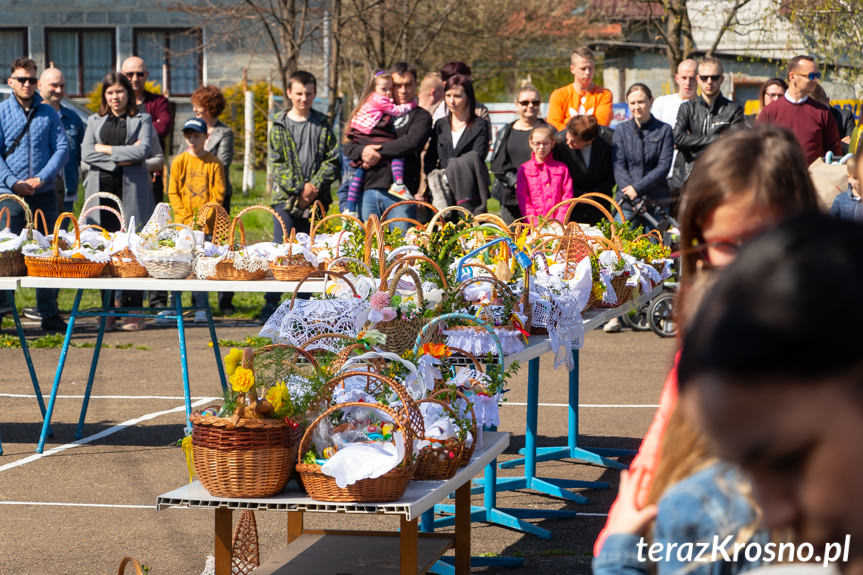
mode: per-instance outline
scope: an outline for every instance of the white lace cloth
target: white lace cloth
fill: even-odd
[[[19,250],[24,242],[28,240],[26,228],[24,229],[18,234],[13,233],[9,228],[4,228],[0,233],[0,252]],[[41,233],[39,233],[39,238],[42,239],[43,237]],[[34,232],[34,238],[38,232]]]
[[[497,354],[497,348],[494,336],[482,328],[462,327],[458,328],[443,329],[443,333],[446,337],[446,344],[450,347],[460,348],[474,355]],[[501,327],[494,327],[493,329],[502,346],[504,355],[516,353],[526,348],[521,332],[513,328]]]
[[[358,321],[360,314],[368,309],[370,303],[360,298],[351,298],[295,300],[293,308],[290,301],[284,302],[272,315],[260,331],[259,336],[271,338],[275,342],[300,346],[313,337],[327,333],[337,333],[356,337],[362,326]],[[344,345],[343,340],[334,338],[319,340],[317,347],[336,353]]]

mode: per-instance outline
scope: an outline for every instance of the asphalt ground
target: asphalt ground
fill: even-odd
[[[182,451],[176,446],[184,425],[181,376],[176,329],[151,325],[137,333],[118,332],[106,334],[107,349],[102,350],[81,444],[72,444],[93,349],[75,347],[70,350],[52,422],[54,434],[41,457],[33,457],[41,425],[37,405],[20,349],[0,349],[0,436],[4,452],[0,460],[0,575],[93,574],[115,573],[122,556],[132,555],[149,567],[149,574],[198,575],[203,571],[207,555],[213,552],[213,515],[211,511],[187,509],[154,510],[156,497],[189,481]],[[590,446],[636,448],[651,419],[675,346],[674,339],[662,339],[649,332],[608,334],[596,330],[588,335],[580,358],[580,444]],[[581,513],[577,518],[531,521],[555,533],[549,541],[502,527],[473,523],[472,535],[473,555],[524,557],[524,567],[475,569],[484,573],[536,574],[589,573],[592,546],[616,490],[619,472],[568,460],[538,463],[538,476],[611,482],[610,490],[574,490],[590,498],[588,504],[579,505],[527,490],[499,493],[498,507],[569,509]],[[541,360],[538,446],[566,444],[568,376],[564,367],[554,371],[550,355]],[[218,377],[206,327],[191,327],[186,330],[193,401],[220,395]],[[512,380],[506,403],[501,409],[501,430],[513,433],[510,447],[501,460],[515,458],[524,441],[527,365]],[[306,513],[306,527],[398,530],[398,518]],[[286,532],[285,514],[273,511],[256,513],[262,559],[283,546]],[[39,379],[47,401],[60,349],[31,349]],[[238,340],[257,333],[257,326],[222,321],[216,325],[219,338]],[[75,343],[86,344],[95,341],[95,324],[83,323],[74,336]],[[518,476],[520,469],[500,470],[499,476]],[[26,324],[31,335],[39,335],[36,324]],[[473,502],[481,505],[481,494]]]

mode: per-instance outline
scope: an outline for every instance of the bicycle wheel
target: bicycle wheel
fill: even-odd
[[[674,337],[677,333],[677,326],[674,316],[674,306],[675,294],[670,292],[666,292],[661,294],[652,300],[648,314],[649,327],[658,335],[662,337]]]
[[[628,327],[635,331],[647,331],[651,330],[648,319],[648,311],[650,302],[648,302],[639,306],[635,309],[632,309],[620,316],[621,321]]]

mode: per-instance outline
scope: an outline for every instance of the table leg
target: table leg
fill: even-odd
[[[458,488],[455,495],[455,573],[459,575],[464,575],[470,572],[471,563],[470,552],[471,544],[470,483],[468,482]]]
[[[107,320],[107,314],[111,314],[110,303],[113,293],[111,290],[102,290],[102,314],[99,319],[99,329],[91,362],[90,370],[82,404],[81,410],[77,427],[74,438],[79,439],[83,436],[83,427],[88,407],[93,383],[98,363]]]
[[[179,342],[180,359],[184,393],[186,420],[187,428],[191,428],[190,418],[191,414],[191,401],[188,368],[186,342],[184,327],[182,300],[182,294],[178,292],[173,299],[175,304],[175,308]]]
[[[301,536],[303,532],[303,511],[289,511],[287,514],[287,543],[289,544]]]
[[[215,534],[214,543],[215,547],[214,551],[215,559],[215,575],[231,575],[232,545],[232,510],[224,507],[215,508]]]
[[[636,454],[633,450],[580,447],[578,442],[579,428],[579,416],[578,412],[579,398],[579,350],[572,350],[575,366],[569,375],[568,430],[568,440],[566,446],[558,447],[547,447],[535,449],[535,461],[540,462],[566,458],[578,460],[590,464],[616,469],[624,469],[628,466],[607,457],[628,456]],[[528,457],[503,462],[500,468],[513,468],[527,463]],[[590,488],[607,489],[610,484],[603,482],[591,482]],[[529,455],[530,451],[526,441],[526,447],[518,452]]]
[[[221,359],[219,345],[218,341],[212,316],[212,313],[209,302],[207,298],[206,308],[209,332],[217,366],[220,378],[220,384],[224,393],[227,389],[227,383],[223,363]]]
[[[15,305],[14,295],[15,291],[9,290],[7,293],[7,301],[11,302],[11,314],[15,325],[19,340],[37,400],[41,414],[44,418],[46,410],[43,398],[27,342],[21,321]],[[54,435],[49,430],[49,436]]]
[[[418,522],[416,518],[408,522],[403,514],[400,518],[400,571],[401,575],[415,575],[418,567]]]
[[[36,452],[41,454],[50,428],[50,422],[58,391],[63,369],[68,351],[71,338],[74,328],[75,319],[77,315],[83,291],[79,289],[76,293],[67,327],[66,335],[62,346],[57,368],[55,375],[50,398],[47,406],[42,428]]]

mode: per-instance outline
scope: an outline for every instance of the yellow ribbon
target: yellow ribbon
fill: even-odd
[[[195,474],[193,457],[192,436],[185,436],[181,443],[181,448],[185,457],[189,475],[189,482],[192,483]]]

